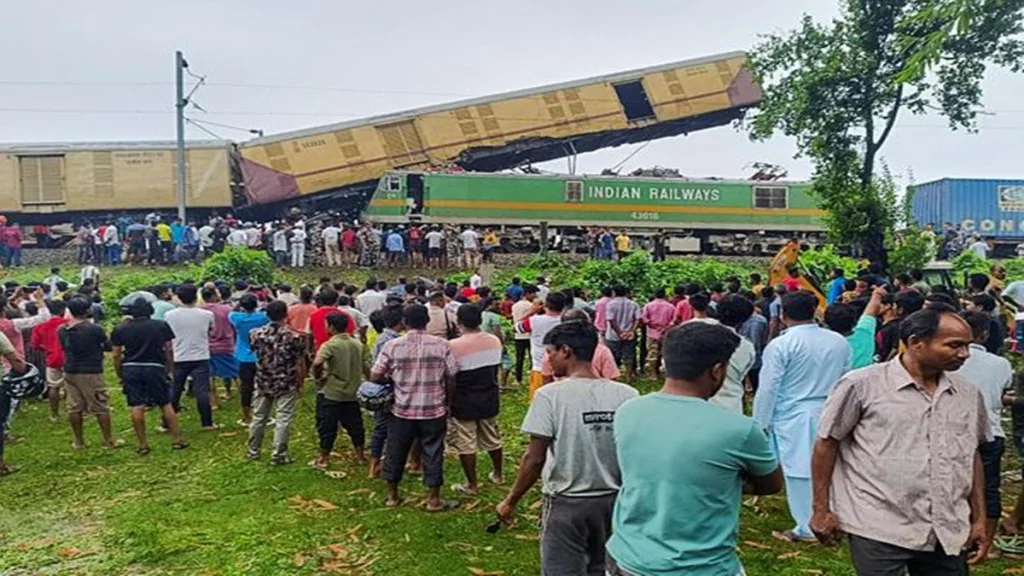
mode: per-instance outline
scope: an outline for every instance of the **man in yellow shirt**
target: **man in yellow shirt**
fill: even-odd
[[[483,242],[483,262],[493,262],[493,255],[494,251],[499,245],[499,241],[497,233],[491,228],[487,228],[484,235]]]
[[[619,261],[628,256],[631,250],[631,244],[630,237],[627,235],[625,230],[621,230],[619,234],[615,239],[615,246]]]
[[[171,228],[166,222],[161,220],[154,226],[154,230],[160,243],[162,258],[163,262],[169,263],[173,261],[174,249],[172,238],[172,232]]]

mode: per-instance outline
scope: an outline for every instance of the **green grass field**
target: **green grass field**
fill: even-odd
[[[343,478],[331,478],[304,465],[316,452],[313,391],[306,389],[293,430],[291,449],[298,462],[286,467],[270,467],[268,438],[263,461],[250,462],[244,459],[246,432],[233,424],[239,416],[237,396],[222,405],[215,418],[225,429],[201,433],[193,400],[183,400],[182,427],[193,446],[172,453],[168,436],[151,435],[152,455],[136,457],[128,413],[112,370],[108,369],[115,433],[129,445],[113,452],[100,447],[96,423],[87,422],[88,450],[72,452],[70,430],[66,422],[50,423],[48,406],[35,402],[24,405],[14,421],[14,433],[23,439],[8,447],[7,459],[21,470],[0,480],[0,575],[66,574],[101,575],[123,574],[246,575],[306,574],[473,575],[498,574],[532,576],[538,574],[538,491],[523,503],[516,526],[493,535],[484,533],[506,488],[486,486],[478,498],[462,498],[461,510],[431,515],[419,506],[426,493],[418,478],[405,478],[402,488],[408,498],[404,506],[394,510],[384,507],[385,485],[366,479],[366,471],[352,460],[347,436],[340,434],[333,470],[345,472]],[[845,549],[779,543],[770,534],[791,527],[783,496],[746,500],[741,513],[739,553],[749,575],[852,575]],[[517,430],[527,408],[524,389],[503,394],[501,419],[509,481],[526,442]],[[1011,563],[991,562],[973,573],[985,575],[1016,573]],[[445,462],[446,485],[464,480],[456,459]],[[344,279],[358,283],[367,273],[343,272]],[[1006,504],[1021,484],[1014,482],[1005,486]],[[485,456],[480,461],[482,479],[491,469]],[[646,393],[658,386],[651,381],[639,384]],[[38,271],[17,273],[18,278],[36,277]],[[679,434],[702,433],[680,425]],[[150,432],[159,421],[150,413]]]

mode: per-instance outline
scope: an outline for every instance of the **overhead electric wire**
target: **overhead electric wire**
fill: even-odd
[[[188,123],[194,126],[200,130],[210,135],[219,140],[227,140],[227,139],[206,128],[197,122],[190,118],[186,117],[184,119],[186,123]]]

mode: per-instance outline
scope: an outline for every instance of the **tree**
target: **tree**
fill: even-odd
[[[798,28],[784,35],[767,35],[752,50],[747,63],[764,89],[764,100],[748,121],[751,138],[761,141],[779,133],[796,138],[798,156],[808,156],[813,163],[812,190],[828,214],[825,221],[835,241],[861,245],[868,259],[886,262],[885,239],[898,219],[897,209],[876,178],[880,154],[902,112],[919,115],[935,110],[947,118],[951,129],[975,130],[983,94],[981,82],[991,64],[1020,72],[1024,48],[1021,38],[1023,0],[844,0],[838,18],[821,25],[805,14]],[[958,28],[960,14],[944,5],[968,1],[985,9],[972,11],[969,29]]]

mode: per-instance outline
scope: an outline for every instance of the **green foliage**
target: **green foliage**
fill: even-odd
[[[832,245],[824,245],[813,249],[805,250],[800,253],[800,264],[816,279],[820,282],[825,282],[833,269],[838,268],[842,269],[847,277],[853,277],[860,267],[857,261],[850,257],[839,254]]]
[[[198,273],[201,278],[210,278],[219,279],[231,282],[242,279],[255,283],[268,284],[274,282],[276,270],[272,259],[265,251],[248,249],[243,247],[228,247],[222,252],[214,254],[204,261]]]
[[[978,273],[988,273],[990,268],[991,264],[987,259],[978,256],[969,250],[965,250],[951,262],[956,278],[962,278],[968,275]]]
[[[920,229],[915,226],[908,227],[893,233],[887,241],[887,248],[889,256],[890,269],[895,274],[903,273],[915,268],[920,269],[935,259],[936,251],[934,237],[926,234]]]
[[[919,115],[937,110],[947,118],[952,129],[974,129],[982,101],[981,83],[989,64],[1021,70],[1024,45],[1020,40],[1022,0],[979,0],[984,6],[975,11],[968,27],[962,26],[961,13],[954,9],[937,9],[933,0],[850,0],[840,4],[839,16],[825,25],[805,15],[797,28],[783,35],[768,34],[750,53],[748,64],[764,89],[764,99],[750,119],[750,137],[763,141],[780,132],[797,140],[797,156],[808,156],[813,163],[812,190],[828,214],[825,220],[835,242],[864,244],[870,258],[885,260],[884,244],[887,233],[891,233],[898,218],[890,184],[876,178],[879,152],[888,139],[901,111]],[[921,61],[914,48],[929,49],[937,66],[932,75],[905,72],[911,61]],[[934,38],[935,33],[955,25],[956,35]],[[939,0],[938,5],[960,3],[966,0]]]

